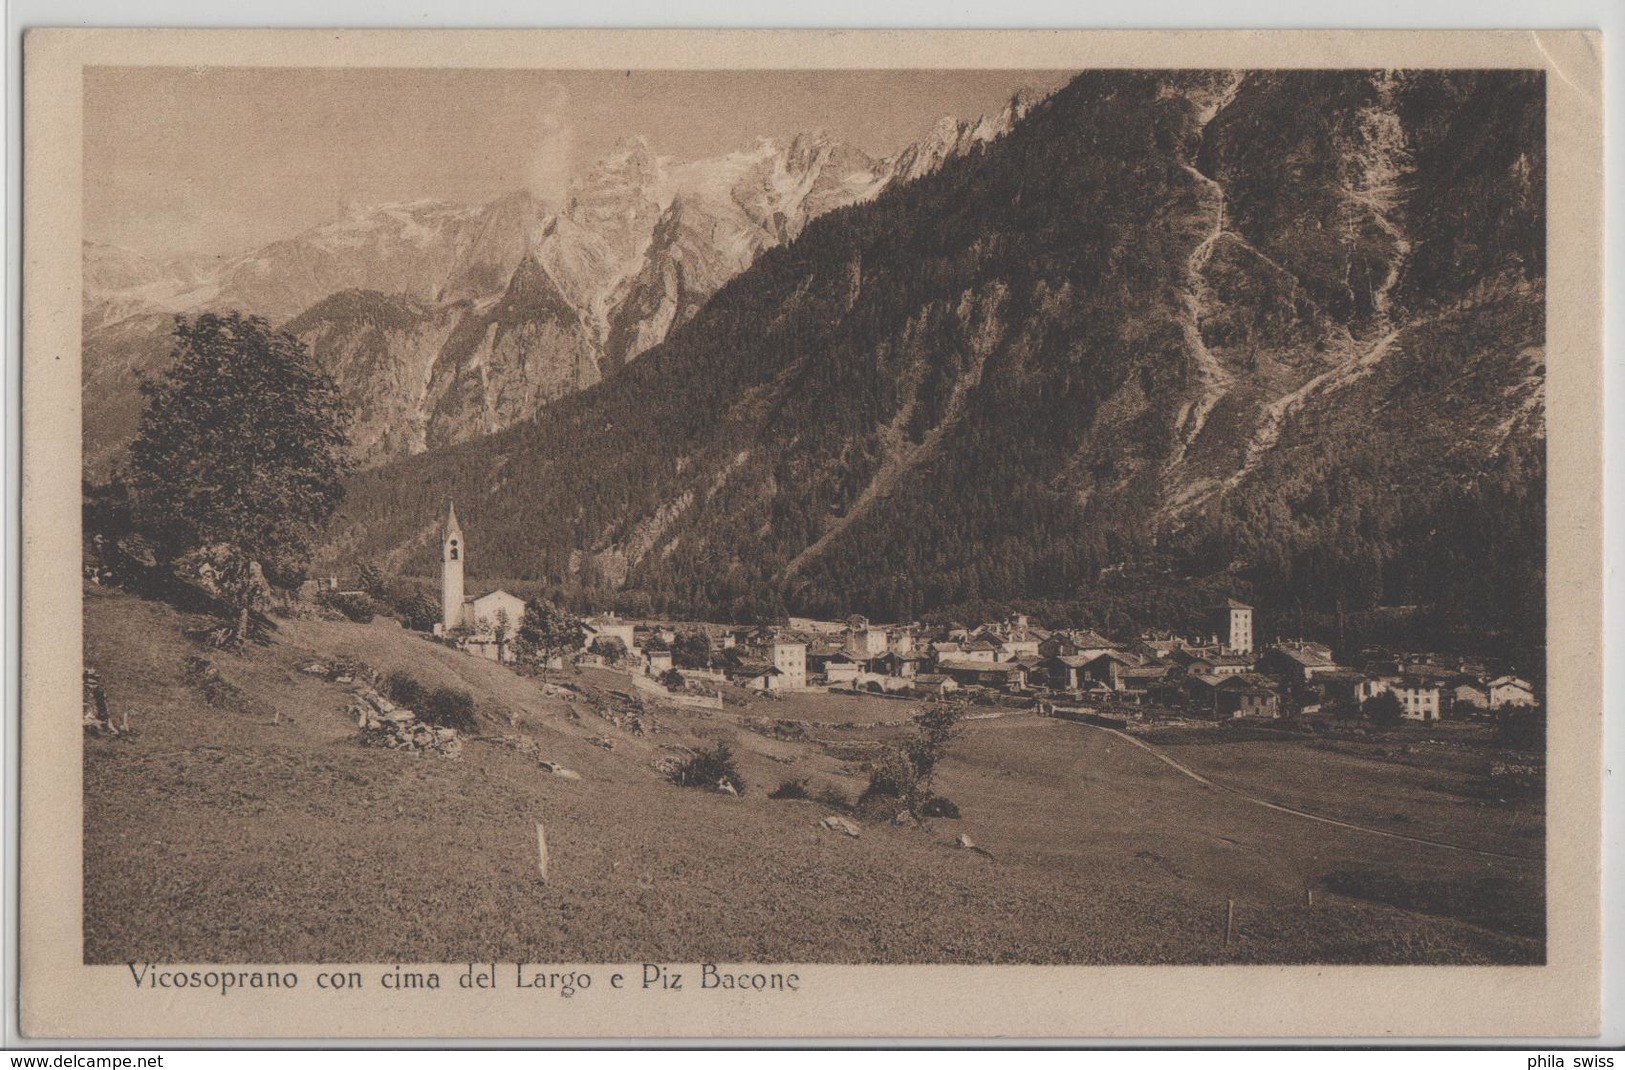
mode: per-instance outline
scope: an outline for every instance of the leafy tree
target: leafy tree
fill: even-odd
[[[670,691],[675,692],[683,690],[685,681],[680,671],[676,668],[672,668],[663,673],[659,678],[659,682]]]
[[[620,638],[611,636],[594,639],[590,647],[590,651],[604,658],[612,664],[617,664],[627,656],[628,652],[626,645]]]
[[[407,626],[412,629],[426,632],[431,631],[441,618],[442,608],[438,602],[421,592],[416,592],[403,601],[398,607]]]
[[[245,573],[255,563],[272,579],[288,583],[302,575],[318,530],[339,505],[352,464],[348,454],[348,413],[332,379],[315,367],[301,341],[254,316],[206,313],[191,319],[178,316],[174,333],[174,364],[162,377],[141,384],[147,403],[129,456],[128,478],[139,523],[168,561],[201,547],[221,546]],[[250,606],[246,596],[227,596],[236,618],[233,638],[239,641],[247,630]]]
[[[1372,724],[1384,727],[1391,727],[1399,724],[1403,717],[1403,710],[1397,695],[1390,691],[1385,691],[1366,700],[1362,707],[1362,712]]]
[[[709,636],[704,631],[693,631],[679,636],[672,649],[674,662],[678,667],[696,669],[710,668],[713,649]]]
[[[498,646],[498,661],[506,660],[507,647],[514,634],[514,623],[505,608],[498,608],[491,626],[492,635]]]
[[[361,590],[376,599],[387,600],[387,586],[385,577],[381,569],[375,564],[369,562],[361,565],[358,570],[358,583]]]
[[[534,597],[527,604],[516,638],[517,652],[521,660],[538,664],[545,681],[551,660],[579,648],[585,640],[585,629],[581,621],[549,600]]]

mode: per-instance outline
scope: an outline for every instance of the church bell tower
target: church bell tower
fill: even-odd
[[[463,624],[464,606],[464,560],[466,549],[463,535],[456,517],[454,506],[448,503],[448,514],[442,548],[442,630],[449,631]]]

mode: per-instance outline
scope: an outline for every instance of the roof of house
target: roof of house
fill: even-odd
[[[917,675],[913,678],[917,684],[939,684],[950,679],[946,674],[934,673],[922,673]]]
[[[1533,692],[1533,687],[1529,682],[1513,676],[1505,675],[1492,680],[1488,686],[1492,688],[1507,686],[1512,686]]]
[[[1256,607],[1232,598],[1227,598],[1223,604],[1223,608],[1230,609],[1239,609],[1250,610]]]
[[[1309,645],[1283,645],[1272,646],[1269,652],[1284,656],[1305,667],[1323,667],[1332,666],[1336,664],[1328,651]]]
[[[1001,672],[1008,673],[1022,670],[1026,667],[1014,662],[989,662],[977,660],[956,660],[950,659],[939,662],[940,666],[945,669],[972,672]]]

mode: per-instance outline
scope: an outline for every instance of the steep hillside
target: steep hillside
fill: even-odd
[[[1007,131],[1032,103],[1021,93],[1000,113],[971,121],[945,119],[925,140],[881,161],[817,133],[783,143],[764,138],[745,150],[684,163],[655,154],[643,139],[630,136],[573,182],[564,204],[555,210],[522,191],[473,207],[427,201],[354,208],[344,217],[236,258],[154,257],[89,242],[85,247],[84,357],[88,407],[117,411],[119,419],[86,428],[87,473],[99,478],[128,439],[137,379],[165,367],[172,314],[207,309],[247,311],[290,326],[322,356],[355,406],[362,463],[373,464],[441,444],[468,440],[527,417],[561,394],[589,385],[657,344],[766,249],[792,239],[817,215],[871,198],[892,183],[924,174]],[[381,332],[376,322],[380,302],[421,310]],[[535,278],[515,279],[522,263],[541,268],[549,295],[537,301]]]
[[[428,547],[412,540],[447,497],[455,497],[489,573],[539,578],[586,591],[641,590],[657,605],[735,616],[793,608],[815,614],[860,610],[882,618],[991,600],[1054,600],[1087,617],[1105,566],[1157,557],[1187,571],[1223,572],[1282,613],[1358,612],[1385,604],[1490,608],[1473,627],[1524,643],[1539,635],[1543,544],[1543,83],[1519,72],[1089,73],[1081,76],[999,140],[950,161],[933,174],[812,222],[792,244],[767,251],[659,346],[612,379],[480,444],[389,467],[358,480],[330,554],[427,566]],[[1431,551],[1433,533],[1496,515],[1472,542],[1506,567],[1495,595],[1459,547]]]

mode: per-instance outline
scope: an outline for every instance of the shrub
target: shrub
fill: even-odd
[[[364,624],[372,622],[376,614],[376,606],[372,598],[364,592],[330,592],[323,597],[324,604],[338,611],[351,621]]]
[[[787,779],[769,794],[769,798],[783,800],[803,800],[810,799],[811,795],[808,789],[808,779]]]
[[[714,788],[724,781],[730,783],[738,794],[744,795],[746,786],[744,780],[736,768],[731,747],[725,742],[719,742],[714,749],[701,751],[682,762],[672,774],[672,780],[678,785],[688,787]]]
[[[840,811],[848,811],[852,809],[852,803],[848,795],[837,786],[829,785],[819,791],[816,800],[821,804]]]
[[[1403,709],[1397,696],[1390,691],[1385,691],[1366,700],[1362,707],[1363,714],[1373,725],[1388,727],[1398,725],[1403,718]]]
[[[475,703],[471,694],[460,689],[440,687],[425,695],[422,707],[415,710],[420,720],[433,725],[452,728],[465,732],[477,732],[478,724],[475,715]]]
[[[939,795],[933,795],[926,800],[920,810],[921,816],[934,818],[957,819],[961,817],[961,812],[957,805],[947,798]]]
[[[673,668],[668,670],[659,677],[659,682],[671,692],[678,692],[685,689],[685,679],[677,669]]]
[[[438,602],[421,592],[415,592],[399,600],[396,605],[396,610],[405,625],[412,630],[430,632],[441,620],[442,608]]]
[[[872,770],[869,782],[860,796],[858,803],[861,807],[877,798],[904,799],[914,788],[913,770],[900,755],[889,755],[882,763]]]
[[[385,683],[385,691],[392,702],[417,712],[424,709],[427,690],[417,679],[404,672],[397,671],[390,674]]]

